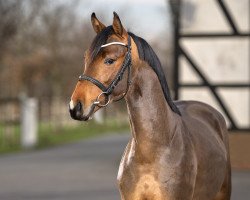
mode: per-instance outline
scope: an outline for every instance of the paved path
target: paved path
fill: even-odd
[[[0,159],[0,200],[116,200],[120,199],[116,183],[116,176],[121,156],[124,148],[128,139],[128,135],[112,135],[89,140],[83,141],[45,150],[1,156]],[[233,172],[233,191],[232,200],[246,200],[250,199],[250,172]]]

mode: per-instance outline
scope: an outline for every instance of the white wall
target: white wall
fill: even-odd
[[[231,82],[248,83],[250,82],[250,65],[249,61],[250,49],[250,42],[249,38],[219,38],[217,39],[184,39],[181,41],[181,45],[194,59],[198,65],[202,68],[201,71],[206,75],[211,83],[227,83]],[[184,7],[182,15],[183,19],[182,26],[183,24],[182,32],[211,32],[225,32],[230,33],[231,29],[224,17],[224,16],[215,0],[183,0],[184,4]],[[225,102],[231,113],[235,116],[237,124],[242,127],[250,125],[250,109],[249,105],[250,99],[250,88],[237,89],[225,88],[218,90],[219,94]],[[239,31],[249,31],[249,0],[223,0],[231,13]],[[189,89],[181,89],[180,94],[180,99],[193,99],[205,102],[217,108],[222,112],[219,106],[208,89],[199,88],[193,89]],[[180,63],[181,67],[181,72],[180,77],[181,83],[199,83],[200,79],[185,60],[181,59]]]

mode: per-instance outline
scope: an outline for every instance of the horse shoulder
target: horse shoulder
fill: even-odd
[[[202,102],[194,101],[177,101],[176,104],[177,106],[180,110],[182,114],[183,121],[187,124],[188,128],[194,125],[191,123],[194,122],[199,126],[206,126],[208,131],[215,133],[224,141],[225,139],[225,134],[227,137],[227,131],[225,120],[221,113],[211,106]],[[200,127],[198,127],[196,131],[200,131],[198,128]]]

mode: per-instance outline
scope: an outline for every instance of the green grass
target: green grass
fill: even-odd
[[[89,122],[88,124],[83,123],[79,125],[75,126],[67,126],[62,128],[56,129],[54,129],[46,125],[41,128],[39,134],[39,141],[38,148],[66,143],[88,138],[97,136],[98,135],[102,135],[106,133],[124,132],[124,131],[128,130],[128,124],[121,124],[111,123],[101,124],[97,124],[93,122]]]
[[[20,126],[17,125],[5,126],[2,124],[0,124],[0,153],[6,153],[11,152],[18,151],[21,149],[20,146]]]
[[[119,133],[127,131],[129,128],[127,123],[118,124],[114,122],[107,122],[103,124],[98,124],[93,121],[86,123],[79,123],[78,125],[70,126],[56,127],[46,124],[40,124],[38,134],[38,145],[34,148],[39,149],[44,148],[76,141],[109,133]],[[16,126],[12,127],[11,134],[3,134],[3,126],[0,125],[0,154],[21,151],[20,138],[20,126]]]

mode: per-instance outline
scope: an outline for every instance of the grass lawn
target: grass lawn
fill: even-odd
[[[56,128],[47,124],[39,124],[38,139],[38,145],[34,148],[39,149],[67,143],[79,140],[97,136],[97,135],[101,135],[109,133],[120,133],[129,130],[129,127],[127,123],[119,124],[112,122],[107,122],[103,124],[98,124],[93,121],[86,123],[80,123],[76,125],[72,126],[72,125],[68,126],[58,127]],[[15,152],[21,150],[20,139],[20,126],[16,125],[18,126],[12,127],[12,130],[3,132],[3,126],[0,126],[0,154],[5,153]]]

